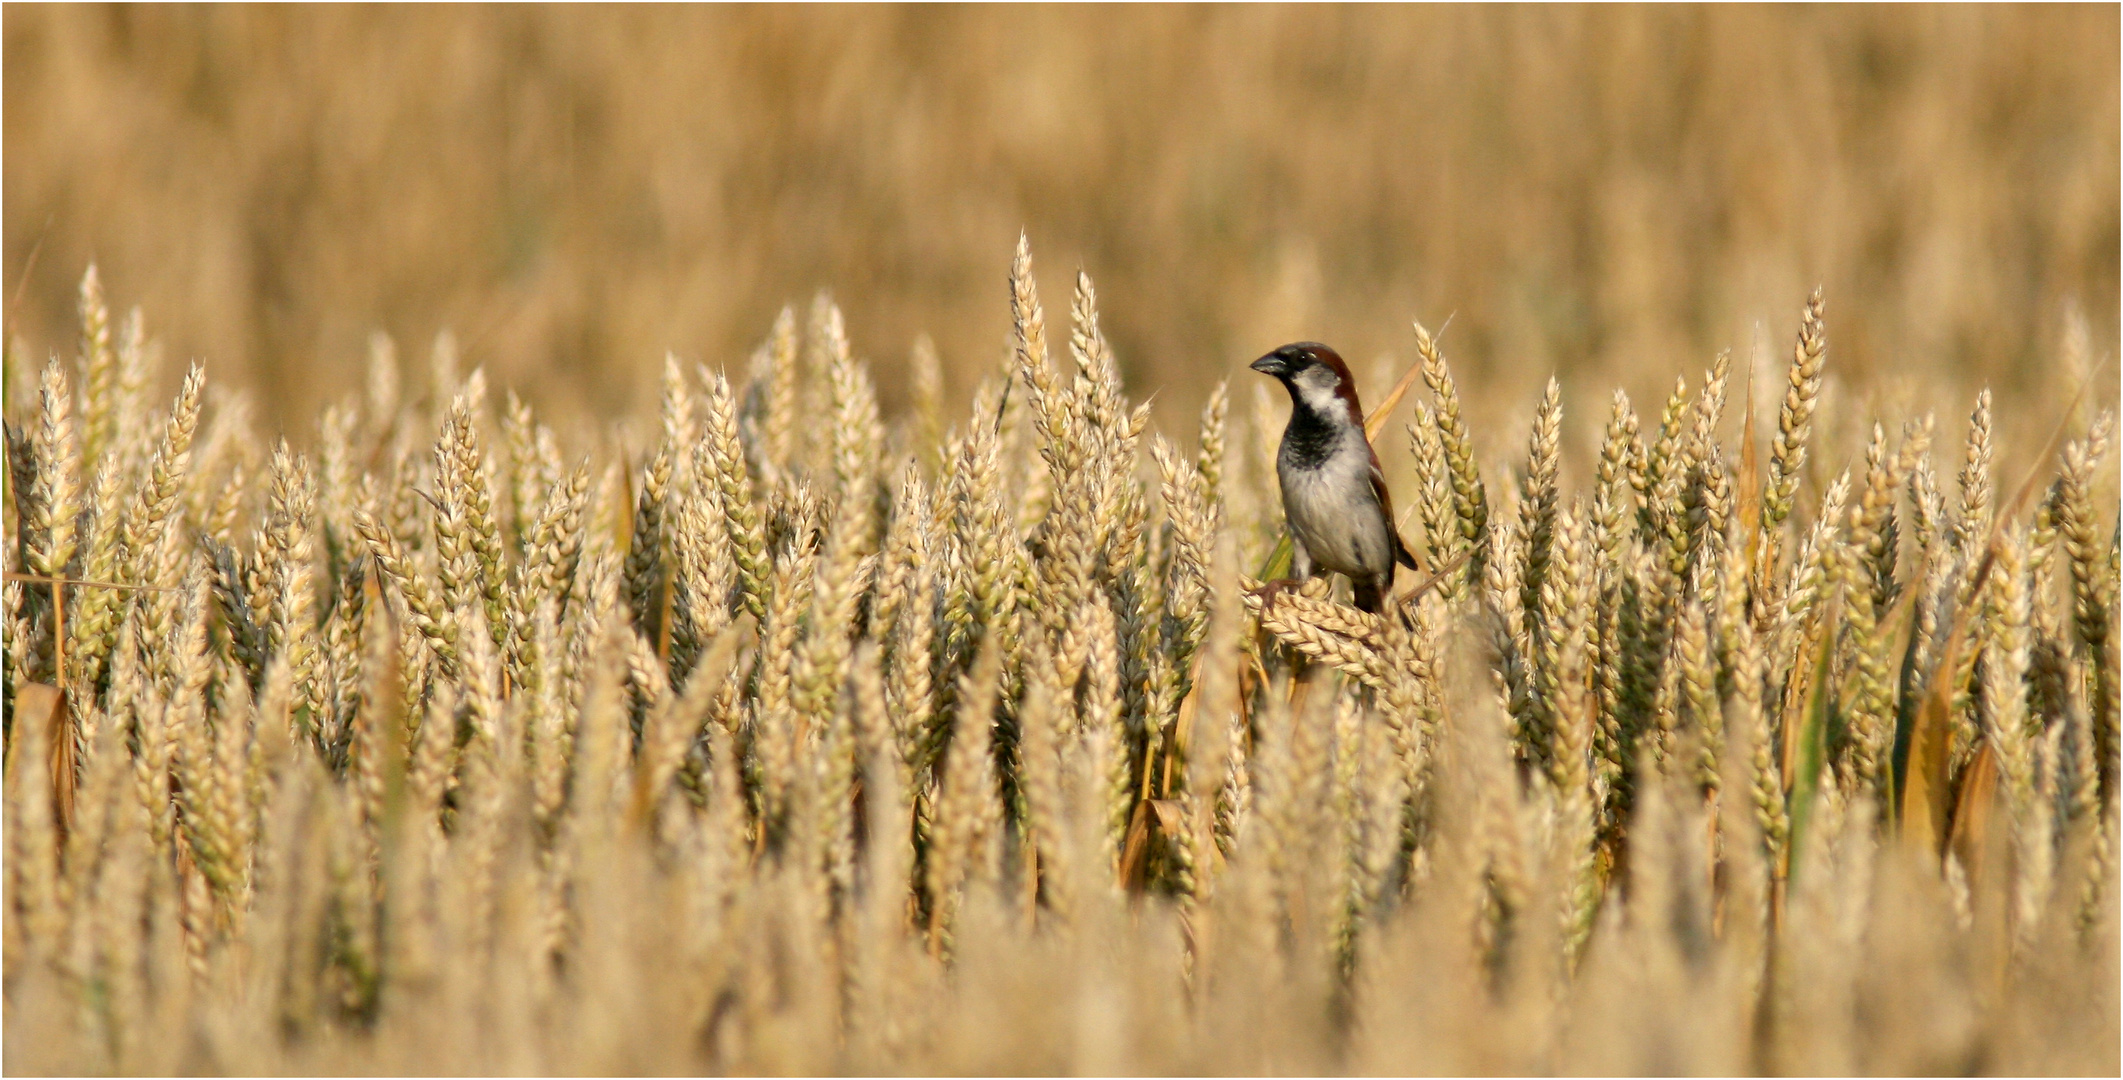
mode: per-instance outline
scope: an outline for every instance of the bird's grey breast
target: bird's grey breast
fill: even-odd
[[[1350,427],[1325,446],[1305,446],[1287,438],[1278,456],[1278,472],[1287,521],[1316,563],[1326,569],[1354,576],[1372,576],[1388,572],[1393,554],[1384,527],[1384,515],[1371,484],[1369,456],[1360,429]]]

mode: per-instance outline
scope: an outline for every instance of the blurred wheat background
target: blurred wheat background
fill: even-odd
[[[1660,8],[444,8],[11,6],[5,14],[5,274],[21,292],[15,324],[39,349],[71,340],[80,268],[95,259],[114,298],[147,307],[174,358],[201,357],[218,380],[255,389],[267,420],[305,416],[357,384],[367,335],[379,328],[420,349],[448,327],[467,358],[543,407],[613,416],[649,407],[664,350],[718,364],[743,357],[783,304],[832,288],[892,410],[906,405],[904,363],[918,333],[936,338],[958,402],[1007,347],[999,267],[1022,228],[1057,267],[1084,266],[1113,297],[1107,327],[1131,391],[1158,394],[1161,420],[1191,415],[1215,379],[1286,339],[1327,339],[1357,362],[1410,357],[1409,319],[1443,323],[1470,381],[1528,403],[1552,371],[1571,389],[1624,384],[1641,398],[1725,346],[1745,352],[1816,283],[1838,302],[1842,375],[1866,384],[1885,371],[1990,381],[2006,406],[2044,390],[2070,307],[2086,311],[2097,353],[2113,355],[2118,297],[2118,14],[2112,7]]]
[[[2115,1074],[2123,763],[2117,436],[2117,13],[2115,9],[8,9],[5,13],[7,349],[0,1008],[7,1074],[1085,1073]],[[1241,363],[1295,337],[1328,337],[1355,358],[1407,540],[1427,567],[1372,616],[1326,580],[1266,589],[1290,564],[1272,465],[1285,403]]]

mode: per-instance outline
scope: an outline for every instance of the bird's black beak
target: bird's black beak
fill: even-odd
[[[1271,353],[1256,360],[1249,365],[1252,370],[1273,376],[1280,377],[1287,374],[1289,370],[1287,362],[1279,355]]]

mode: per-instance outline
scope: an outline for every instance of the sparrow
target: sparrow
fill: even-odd
[[[1350,577],[1358,609],[1377,614],[1393,583],[1396,564],[1419,568],[1395,527],[1390,497],[1378,459],[1366,435],[1354,380],[1345,362],[1331,347],[1313,342],[1287,344],[1251,363],[1251,369],[1276,377],[1289,392],[1293,407],[1277,454],[1277,472],[1287,523],[1295,539],[1293,572],[1298,581],[1307,580],[1321,569]]]

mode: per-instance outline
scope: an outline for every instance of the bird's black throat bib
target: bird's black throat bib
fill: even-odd
[[[1280,457],[1287,466],[1302,468],[1312,468],[1322,465],[1334,451],[1341,436],[1341,429],[1328,422],[1314,409],[1299,400],[1294,405],[1281,448]]]

